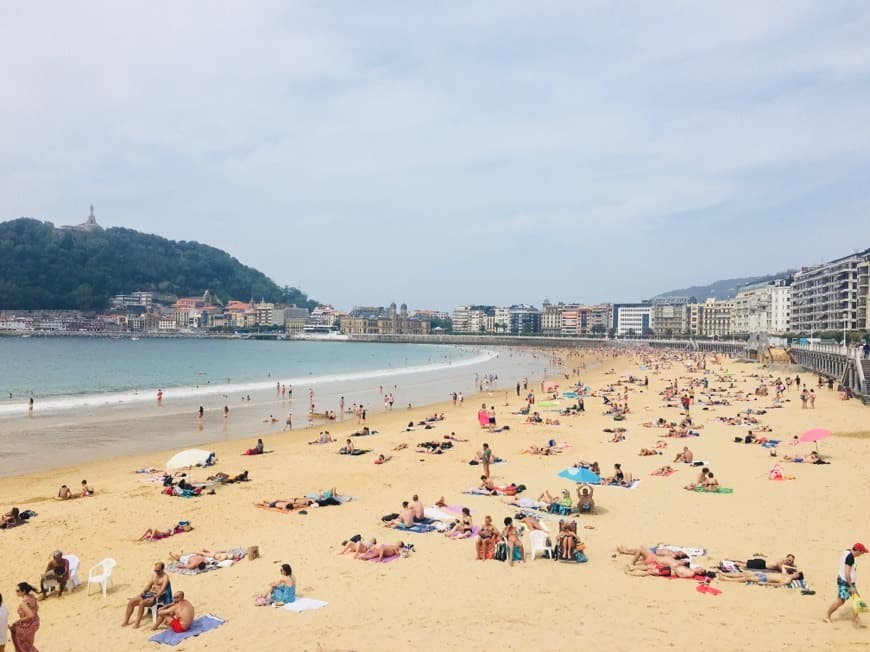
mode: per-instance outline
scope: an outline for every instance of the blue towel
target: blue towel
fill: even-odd
[[[410,527],[406,527],[400,524],[395,528],[403,531],[418,533],[428,533],[436,530],[435,526],[430,524],[416,523]]]
[[[170,629],[162,631],[152,636],[148,640],[150,641],[173,646],[178,644],[187,638],[199,635],[216,628],[223,624],[225,621],[210,614],[207,614],[194,620],[189,630],[181,633],[177,633]]]

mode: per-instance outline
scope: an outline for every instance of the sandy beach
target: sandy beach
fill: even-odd
[[[705,375],[674,358],[643,370],[637,352],[569,354],[561,350],[562,374],[552,378],[566,391],[578,380],[571,370],[583,366],[579,377],[595,392],[630,375],[649,378],[649,385],[627,384],[631,412],[619,423],[606,414],[601,397],[587,397],[585,414],[563,417],[542,410],[542,417],[559,418],[560,426],[526,424],[512,379],[502,379],[499,390],[466,398],[462,407],[447,403],[370,415],[366,423],[379,434],[353,440],[372,454],[338,456],[339,444],[308,445],[326,427],[340,443],[358,426],[354,420],[263,436],[267,456],[242,456],[256,438],[208,444],[220,460],[214,468],[190,470],[189,480],[204,480],[216,471],[250,473],[250,482],[218,487],[214,494],[187,499],[167,496],[137,468],[163,468],[175,449],[0,479],[0,505],[38,512],[28,524],[0,533],[5,562],[0,569],[0,591],[15,620],[15,582],[36,583],[54,548],[80,557],[83,583],[90,567],[109,556],[119,562],[107,598],[82,586],[69,595],[40,602],[39,650],[155,650],[147,617],[140,629],[120,627],[127,599],[143,590],[155,561],[169,562],[168,552],[258,546],[261,558],[197,576],[171,574],[173,589],[184,591],[199,615],[210,613],[227,621],[222,626],[180,644],[179,650],[228,650],[258,647],[300,650],[437,650],[454,644],[479,648],[561,650],[587,644],[614,650],[665,649],[859,649],[870,644],[870,629],[855,629],[845,606],[828,625],[821,618],[836,594],[835,579],[841,551],[860,540],[870,545],[866,507],[870,493],[870,409],[817,385],[815,375],[799,373],[818,394],[814,409],[802,409],[795,386],[785,392],[783,406],[758,417],[771,431],[719,422],[747,409],[769,409],[773,398],[752,395],[760,380],[795,374],[794,368],[770,369],[706,355],[709,386],[748,392],[749,400],[690,410],[700,437],[664,438],[665,430],[642,427],[642,422],[680,419],[680,408],[664,407],[660,392],[675,379],[681,389]],[[578,518],[589,561],[580,565],[528,559],[512,568],[497,561],[476,561],[473,541],[385,529],[380,520],[416,492],[427,506],[443,495],[449,505],[470,507],[475,525],[490,514],[498,525],[517,512],[498,497],[466,495],[462,491],[479,483],[481,467],[467,464],[486,441],[507,462],[491,467],[495,484],[526,484],[525,498],[574,486],[556,474],[581,459],[598,461],[606,475],[617,461],[640,481],[636,488],[596,487],[597,514]],[[695,581],[625,575],[626,556],[613,556],[618,545],[666,543],[707,550],[696,562],[712,569],[723,559],[745,559],[763,554],[771,561],[793,552],[814,593],[713,580],[721,595],[697,592]],[[281,562],[293,565],[299,595],[328,602],[322,609],[301,613],[254,605],[254,596],[276,580]],[[414,543],[414,552],[387,565],[337,556],[341,541],[357,533],[383,541]],[[338,507],[311,508],[306,515],[257,509],[254,502],[295,497],[333,486],[354,499]],[[685,444],[708,463],[730,494],[704,494],[683,490],[698,471],[672,462]],[[782,457],[814,449],[814,444],[789,445],[792,437],[817,426],[834,432],[817,446],[830,465],[785,463]],[[415,452],[417,443],[453,433],[465,440],[440,456]],[[135,541],[148,528],[165,528],[188,519],[194,529],[157,542]],[[499,425],[510,429],[493,434],[478,427],[477,410],[482,402],[495,406]],[[97,490],[94,498],[54,501],[61,483],[75,489],[84,478]],[[767,447],[734,443],[749,431],[780,441],[775,460]],[[558,455],[536,456],[521,451],[552,439],[568,445]],[[407,433],[406,425],[442,411],[446,420]],[[859,566],[858,588],[870,586],[870,567],[864,559]],[[771,481],[768,472],[777,461],[793,480]],[[662,455],[638,456],[641,447],[654,447],[660,439],[668,444]],[[663,464],[679,467],[669,478],[649,475]],[[626,440],[613,444],[608,428],[626,427]],[[380,452],[394,456],[386,465],[373,464]],[[540,382],[529,386],[541,400]],[[558,521],[545,520],[552,532]]]

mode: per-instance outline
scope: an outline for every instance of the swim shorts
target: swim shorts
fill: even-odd
[[[837,580],[838,598],[842,600],[846,600],[850,599],[851,595],[848,584],[838,577]]]
[[[173,631],[177,633],[182,633],[186,630],[177,616],[170,621],[170,626]]]

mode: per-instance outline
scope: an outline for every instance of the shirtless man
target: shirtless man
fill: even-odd
[[[594,511],[595,507],[595,502],[593,497],[594,489],[588,483],[584,483],[577,488],[577,506],[580,513],[590,513]]]
[[[674,462],[680,462],[689,464],[693,462],[694,459],[692,451],[686,446],[684,446],[682,452],[676,455]]]
[[[210,561],[206,556],[198,553],[181,553],[177,554],[170,552],[169,557],[176,561],[176,567],[191,570],[204,570]]]
[[[700,472],[698,477],[695,483],[691,483],[683,487],[687,490],[695,490],[697,487],[702,486],[706,483],[707,477],[711,470],[707,467],[703,467]]]
[[[361,538],[357,541],[348,540],[344,545],[343,549],[337,555],[343,555],[350,552],[354,553],[355,557],[357,558],[369,550],[377,544],[377,539],[373,537],[370,539],[363,539]]]
[[[174,560],[181,561],[184,556],[188,555],[201,556],[208,560],[210,559],[218,562],[236,558],[233,552],[224,550],[220,551],[212,551],[205,549],[190,553],[184,553],[180,549],[179,553],[169,552],[169,557]]]
[[[414,494],[412,497],[412,501],[410,506],[413,514],[413,520],[416,522],[421,522],[425,520],[424,511],[424,505],[420,500],[418,495]]]
[[[179,633],[187,631],[192,625],[194,618],[194,609],[192,604],[186,600],[183,591],[177,591],[172,597],[172,603],[159,609],[157,613],[158,620],[151,629],[156,630],[162,625],[167,624],[174,632]]]
[[[63,500],[68,500],[73,497],[71,491],[67,485],[62,485],[57,495],[56,499]]]
[[[478,488],[491,494],[495,494],[496,492],[495,486],[493,481],[485,475],[480,475],[481,483]]]
[[[40,599],[45,599],[47,595],[46,581],[57,583],[59,588],[57,596],[61,598],[69,578],[69,561],[63,557],[61,551],[56,550],[49,561],[43,574],[40,581],[41,595]]]
[[[408,501],[403,501],[402,506],[402,510],[398,518],[395,519],[386,523],[387,527],[396,527],[400,526],[408,528],[412,527],[414,524],[414,515],[413,511],[409,505]]]
[[[122,626],[128,625],[134,608],[138,608],[136,621],[133,627],[138,629],[146,608],[152,607],[165,592],[169,584],[169,578],[165,571],[165,565],[161,562],[156,562],[154,568],[154,572],[143,590],[140,594],[129,599],[127,606],[124,620]]]

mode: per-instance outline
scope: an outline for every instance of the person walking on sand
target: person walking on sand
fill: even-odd
[[[286,417],[285,425],[283,429],[284,431],[292,429],[292,411],[288,412],[287,419]]]
[[[828,609],[824,618],[824,622],[831,623],[831,617],[835,611],[841,607],[853,596],[861,597],[856,588],[857,579],[856,559],[869,551],[863,543],[858,542],[853,545],[851,549],[845,549],[841,555],[840,567],[837,579],[837,598]],[[856,625],[861,625],[858,611],[855,611],[853,618]]]
[[[9,627],[12,642],[16,652],[39,652],[34,645],[35,635],[40,626],[40,621],[38,613],[38,605],[35,595],[36,589],[27,582],[22,582],[17,584],[16,593],[22,598],[17,610],[19,619]],[[5,641],[5,631],[3,635]]]
[[[158,389],[157,394],[157,403],[158,407],[162,406],[162,404],[163,394],[162,389]]]

